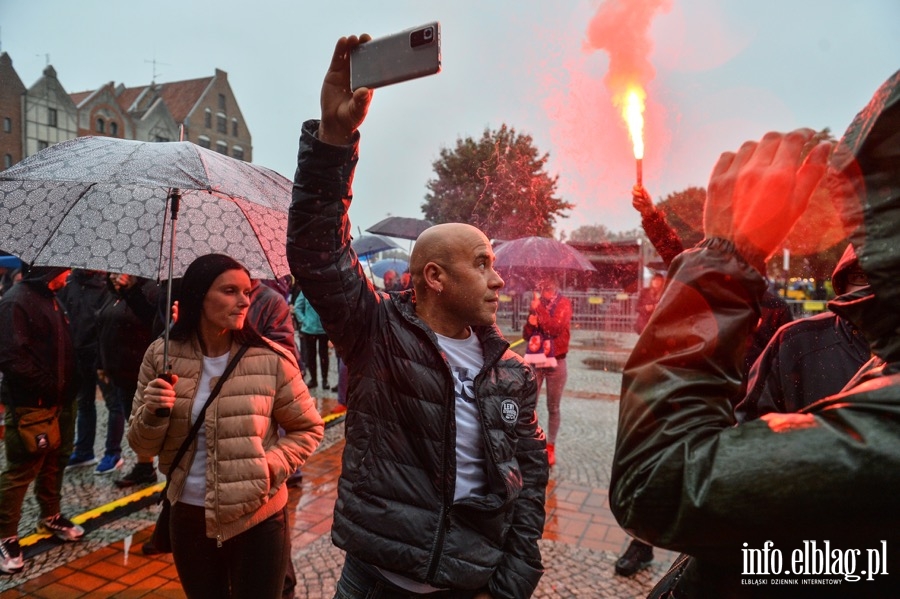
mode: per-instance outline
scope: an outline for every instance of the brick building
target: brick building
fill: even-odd
[[[27,89],[17,73],[7,52],[0,55],[0,116],[3,120],[0,132],[0,168],[4,169],[50,145],[80,136],[97,135],[156,142],[175,141],[183,139],[247,162],[252,161],[252,137],[227,78],[227,73],[219,69],[210,77],[127,88],[123,85],[109,82],[93,90],[69,93],[62,86],[53,67],[48,65],[36,83]]]

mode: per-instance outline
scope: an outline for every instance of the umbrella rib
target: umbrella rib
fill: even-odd
[[[61,215],[55,227],[51,231],[47,238],[46,242],[42,244],[39,250],[35,255],[34,259],[29,266],[29,268],[35,264],[39,256],[46,250],[48,245],[55,239],[55,235],[66,218],[78,203],[78,200],[86,195],[97,184],[96,182],[88,183],[86,188],[82,190],[70,205],[68,209],[63,213]],[[53,264],[47,264],[47,266],[66,266],[71,267],[71,264],[61,264],[57,265]]]

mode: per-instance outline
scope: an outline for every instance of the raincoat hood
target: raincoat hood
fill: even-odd
[[[900,313],[896,310],[900,297],[900,70],[878,89],[870,102],[854,119],[836,148],[831,160],[831,169],[826,181],[835,197],[839,197],[841,217],[862,268],[866,272],[873,295],[850,294],[831,303],[836,313],[849,319],[860,329],[869,341],[873,351],[888,363],[887,370],[900,370]]]
[[[858,260],[852,244],[848,244],[843,254],[833,270],[831,278],[834,291],[837,296],[844,295],[847,291],[847,275],[854,267],[858,265]]]

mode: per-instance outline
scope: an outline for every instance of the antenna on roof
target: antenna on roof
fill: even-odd
[[[157,72],[157,65],[170,66],[171,64],[158,62],[154,56],[153,60],[144,60],[145,63],[151,63],[153,66],[153,71],[151,84],[156,83],[157,77],[162,74]]]
[[[34,56],[44,56],[45,58],[45,67],[50,65],[50,56],[49,52],[44,54],[37,54]]]

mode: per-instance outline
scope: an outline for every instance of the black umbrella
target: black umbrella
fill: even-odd
[[[368,228],[366,232],[385,236],[410,240],[416,240],[422,232],[433,225],[431,221],[424,219],[420,219],[405,217],[391,216]]]
[[[391,240],[378,235],[363,235],[351,241],[351,246],[358,256],[363,257],[380,252],[393,249],[400,249],[399,245]]]

